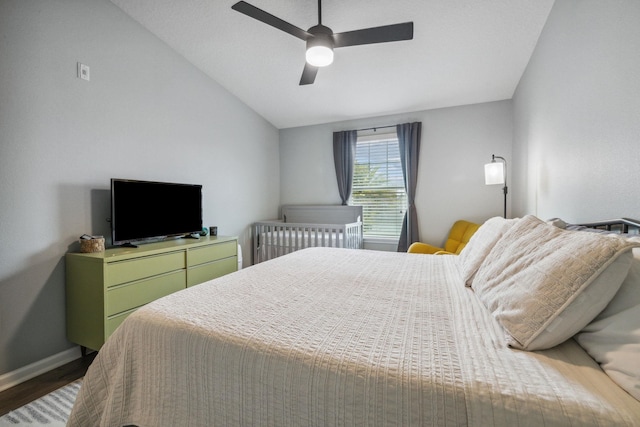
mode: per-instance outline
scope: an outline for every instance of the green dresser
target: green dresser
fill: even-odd
[[[114,248],[98,253],[67,253],[66,258],[66,320],[67,338],[83,347],[83,353],[86,348],[99,350],[106,340],[128,315],[144,304],[174,292],[232,272],[237,271],[237,237],[207,236],[197,240],[179,239],[141,245],[137,248]]]

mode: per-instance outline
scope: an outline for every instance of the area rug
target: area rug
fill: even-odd
[[[0,427],[30,426],[31,427],[43,426],[52,427],[64,427],[69,417],[74,402],[81,385],[81,379],[79,379],[13,411],[10,412],[0,418]]]

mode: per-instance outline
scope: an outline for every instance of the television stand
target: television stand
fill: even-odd
[[[138,248],[139,246],[133,243],[129,242],[119,245],[118,246],[118,247],[133,248]]]
[[[200,239],[200,235],[195,233],[191,233],[193,234],[188,234],[183,236],[182,238],[187,239]]]

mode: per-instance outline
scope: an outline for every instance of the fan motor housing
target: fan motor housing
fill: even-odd
[[[332,48],[333,50],[334,46],[333,32],[330,28],[323,25],[315,25],[306,31],[314,36],[307,40],[307,49],[316,46],[320,45]]]

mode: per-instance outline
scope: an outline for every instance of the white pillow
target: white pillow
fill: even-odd
[[[480,299],[506,331],[509,346],[526,350],[539,350],[549,348],[561,343],[578,332],[600,313],[618,290],[630,267],[632,243],[621,238],[583,232],[562,230],[546,223],[533,216],[526,216],[514,224],[496,244],[480,267],[473,281],[473,288]]]
[[[575,336],[576,341],[598,362],[609,377],[634,397],[640,401],[640,248],[633,248],[634,259],[631,268],[620,289],[603,312],[598,315],[594,320]]]
[[[508,220],[501,217],[494,217],[484,222],[471,238],[459,255],[457,259],[460,271],[466,286],[472,286],[473,278],[484,260],[496,243],[511,227],[518,219],[512,219]]]

